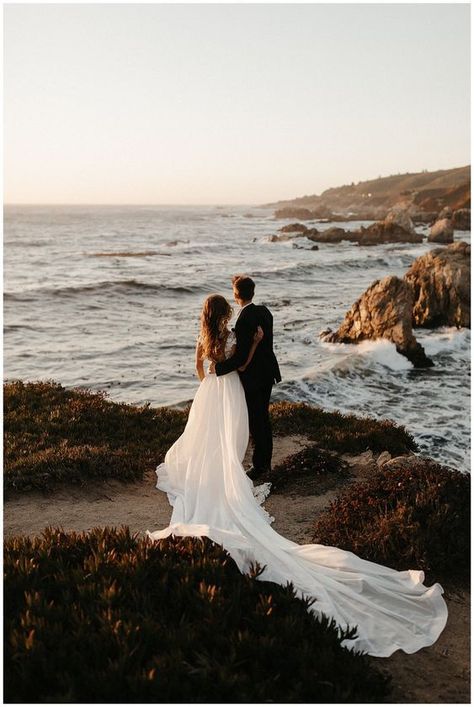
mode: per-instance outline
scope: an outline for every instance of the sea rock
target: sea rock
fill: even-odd
[[[436,220],[445,219],[452,219],[453,213],[453,209],[449,206],[445,206],[439,213]]]
[[[304,235],[312,241],[326,243],[339,243],[344,240],[357,240],[357,236],[354,236],[354,232],[348,231],[340,227],[332,227],[321,232],[316,229],[308,229]]]
[[[450,218],[445,217],[437,220],[434,225],[431,226],[430,232],[428,238],[428,242],[441,243],[453,243],[453,227],[452,222]]]
[[[342,324],[336,332],[324,332],[322,336],[326,341],[345,343],[358,343],[364,340],[387,339],[394,343],[398,352],[408,358],[415,367],[428,367],[434,364],[426,355],[423,348],[416,340],[412,329],[413,292],[408,282],[395,276],[388,276],[374,282],[357,301],[346,315]]]
[[[383,221],[379,221],[366,228],[362,226],[357,233],[359,237],[359,244],[363,246],[370,245],[376,245],[384,243],[398,242],[421,243],[424,237],[420,234],[416,233],[413,222],[407,210],[400,207],[393,207],[389,212]]]
[[[291,246],[295,249],[308,250],[319,250],[319,248],[317,245],[310,248],[306,246],[301,244],[301,242],[293,242]]]
[[[399,206],[395,205],[388,213],[384,221],[385,224],[392,224],[397,226],[404,231],[411,234],[415,233],[414,225],[408,210],[405,206]]]
[[[462,208],[454,211],[452,217],[453,227],[458,230],[464,230],[471,231],[471,210],[468,208]]]
[[[436,248],[415,260],[403,278],[411,287],[413,294],[413,315],[412,320],[414,326],[433,328],[440,326],[470,327],[470,245],[463,241],[450,244],[445,248]]]
[[[287,234],[283,234],[279,235],[272,235],[268,236],[268,242],[282,242],[291,240],[294,238],[298,237],[297,235]]]
[[[286,225],[279,229],[279,231],[283,233],[300,232],[305,232],[309,229],[303,224],[297,223],[294,223]]]
[[[286,207],[277,210],[274,215],[276,219],[285,218],[293,218],[301,220],[314,220],[313,212],[306,208],[298,207]]]

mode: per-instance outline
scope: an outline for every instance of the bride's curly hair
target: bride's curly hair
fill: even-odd
[[[212,294],[204,302],[200,320],[201,325],[200,334],[200,340],[203,356],[209,360],[216,361],[223,360],[224,356],[224,349],[228,331],[227,326],[233,312],[233,310],[228,301],[222,296],[217,294]]]

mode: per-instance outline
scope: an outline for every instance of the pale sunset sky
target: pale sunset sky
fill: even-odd
[[[256,204],[315,193],[347,183],[398,173],[459,167],[470,163],[470,6],[466,4],[4,4],[4,203],[137,204]]]

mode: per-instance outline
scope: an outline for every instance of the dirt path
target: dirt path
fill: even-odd
[[[125,484],[115,481],[96,482],[88,488],[63,487],[47,495],[37,492],[12,495],[4,506],[4,537],[21,534],[38,535],[47,525],[62,526],[64,530],[88,531],[97,526],[119,526],[126,523],[133,532],[151,531],[168,526],[171,513],[166,494],[155,489],[156,475],[150,471],[142,481],[135,484]],[[447,626],[435,644],[412,655],[398,651],[389,658],[372,658],[378,666],[392,674],[394,690],[387,703],[470,703],[469,667],[470,663],[470,594],[465,590],[445,586],[449,614]],[[317,516],[341,490],[340,486],[317,496],[302,496],[290,493],[270,495],[264,507],[275,517],[273,526],[276,531],[296,542],[303,543],[311,542],[313,524]],[[356,457],[346,457],[353,475],[345,484],[350,484],[376,473],[377,469],[372,453],[368,452]],[[289,436],[275,439],[274,465],[304,447],[309,442],[304,436]]]

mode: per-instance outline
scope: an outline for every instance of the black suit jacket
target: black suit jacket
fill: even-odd
[[[238,368],[246,363],[257,327],[261,326],[265,335],[257,347],[252,360],[245,371],[239,372],[244,389],[250,389],[265,384],[281,381],[279,366],[273,348],[273,316],[266,306],[251,303],[242,310],[235,325],[236,343],[236,348],[233,356],[226,360],[215,364],[216,375],[224,375]]]

